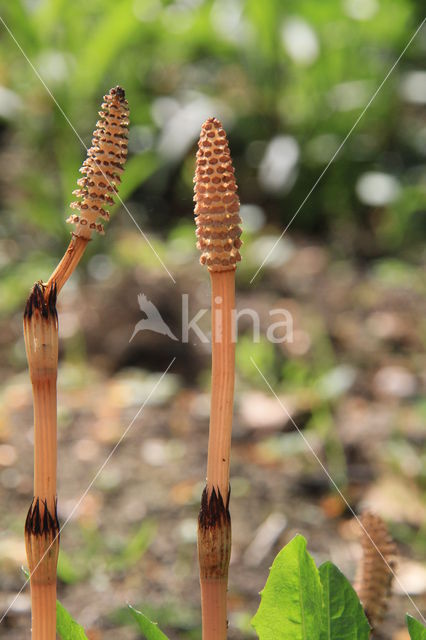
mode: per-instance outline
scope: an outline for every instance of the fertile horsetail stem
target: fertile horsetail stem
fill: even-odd
[[[206,485],[202,498],[198,526],[198,549],[202,603],[203,640],[224,640],[227,634],[227,615],[226,599],[231,543],[231,522],[229,510],[230,487],[229,476],[235,369],[235,350],[233,326],[235,303],[235,275],[236,263],[240,260],[241,234],[239,211],[239,202],[231,157],[225,132],[220,122],[214,118],[210,118],[203,124],[197,152],[194,194],[198,247],[202,251],[200,262],[208,267],[211,280],[212,316],[212,386]]]
[[[57,393],[56,389],[58,354],[58,322],[56,308],[56,297],[76,267],[94,231],[104,233],[103,225],[97,220],[110,218],[107,208],[113,201],[111,194],[116,194],[127,153],[128,106],[123,89],[115,87],[105,97],[87,157],[80,171],[85,175],[78,181],[79,189],[73,193],[80,199],[70,205],[80,213],[73,215],[67,220],[75,224],[70,243],[64,256],[46,284],[39,282],[34,285],[27,302],[24,317],[24,337],[33,392],[34,416],[34,495],[25,524],[25,541],[30,574],[32,609],[32,640],[56,640],[56,572],[59,547],[59,526],[56,507],[57,435]]]

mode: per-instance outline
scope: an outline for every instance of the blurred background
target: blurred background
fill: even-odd
[[[60,295],[59,444],[59,517],[64,521],[145,400],[147,404],[64,530],[59,565],[59,597],[93,639],[137,638],[125,605],[130,602],[158,621],[172,639],[200,638],[196,521],[205,472],[209,406],[209,348],[192,333],[188,345],[151,331],[141,331],[129,342],[137,322],[143,318],[137,295],[143,292],[156,306],[174,334],[181,337],[183,293],[189,294],[190,317],[209,305],[209,279],[195,248],[192,191],[196,142],[203,119],[215,114],[227,129],[239,186],[244,233],[243,260],[237,271],[238,305],[258,311],[262,337],[254,344],[250,318],[242,318],[238,345],[232,481],[233,552],[229,594],[230,639],[253,638],[249,623],[274,555],[298,531],[304,535],[317,562],[331,558],[352,580],[360,554],[359,531],[350,512],[253,365],[254,360],[356,512],[369,507],[385,519],[400,549],[398,580],[381,637],[404,640],[404,612],[417,615],[403,588],[423,612],[426,604],[426,479],[425,470],[426,214],[426,28],[418,34],[286,232],[281,235],[423,19],[424,4],[413,0],[267,0],[91,0],[17,0],[0,3],[0,15],[14,36],[0,23],[0,518],[0,605],[3,612],[25,581],[23,526],[32,495],[32,401],[21,328],[23,307],[33,281],[47,279],[69,243],[68,209],[85,151],[72,126],[88,147],[103,94],[118,83],[125,88],[131,111],[129,157],[120,193],[130,212],[117,205],[105,236],[93,238],[79,267]],[[30,589],[25,588],[2,623],[2,637],[18,640],[30,637]],[[293,318],[293,341],[274,345],[265,338],[271,308],[286,308]],[[65,118],[35,73],[35,68],[65,113]],[[150,394],[173,357],[177,360],[154,392]],[[250,282],[275,242],[276,247],[254,280]],[[208,316],[199,325],[208,329]]]

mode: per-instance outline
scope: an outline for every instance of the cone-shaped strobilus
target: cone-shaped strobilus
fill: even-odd
[[[378,629],[388,607],[394,574],[396,568],[397,550],[396,544],[390,536],[384,522],[380,516],[368,511],[361,516],[362,532],[362,542],[363,554],[358,569],[355,587],[373,631]]]

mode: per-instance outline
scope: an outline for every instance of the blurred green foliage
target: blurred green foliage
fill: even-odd
[[[60,552],[57,571],[59,580],[66,584],[74,584],[86,580],[90,573],[94,571],[101,573],[105,571],[115,576],[123,574],[131,568],[139,567],[145,554],[150,546],[155,536],[157,528],[155,522],[150,519],[145,519],[139,526],[125,538],[117,536],[105,536],[95,527],[89,526],[81,527],[76,532],[76,536],[79,541],[73,551],[72,557],[62,548]]]
[[[136,221],[146,232],[160,234],[163,243],[170,230],[184,219],[191,219],[194,142],[203,119],[213,113],[222,118],[229,132],[243,202],[260,206],[264,214],[263,224],[272,222],[281,229],[288,223],[421,22],[421,5],[411,0],[368,1],[312,0],[259,2],[250,0],[96,0],[92,2],[57,0],[3,2],[1,15],[11,34],[1,25],[0,56],[1,198],[0,249],[3,310],[14,309],[35,277],[46,277],[69,235],[64,220],[85,152],[76,132],[88,146],[102,95],[116,83],[125,87],[131,110],[130,155],[120,193]],[[417,36],[292,225],[311,233],[329,233],[368,254],[418,244],[425,229],[423,206],[425,187],[421,169],[424,158],[425,116],[412,74],[421,68],[425,47],[424,31]],[[102,250],[111,253],[120,229],[136,229],[125,211],[114,223],[118,233],[93,242],[89,255],[102,241]],[[361,176],[373,172],[373,182],[358,183]],[[372,238],[365,242],[365,230]],[[353,239],[360,231],[360,243]],[[17,266],[25,258],[26,267]]]
[[[195,640],[201,636],[201,626],[200,613],[197,607],[196,611],[184,601],[173,601],[169,599],[166,604],[156,607],[144,601],[138,609],[143,609],[144,615],[149,620],[159,620],[162,628],[170,628],[178,630],[180,638],[184,640]],[[130,623],[135,624],[135,617],[134,612],[137,610],[132,607],[127,606],[116,610],[110,614],[111,623],[115,626],[128,626]]]

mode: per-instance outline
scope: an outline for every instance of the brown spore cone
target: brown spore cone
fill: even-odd
[[[360,519],[364,529],[362,537],[363,556],[359,568],[355,588],[363,606],[364,610],[372,628],[376,629],[383,619],[387,609],[391,592],[393,578],[396,567],[397,551],[396,545],[390,536],[383,520],[377,515],[370,512],[365,512]]]
[[[226,135],[221,123],[215,118],[209,118],[202,126],[197,152],[194,194],[196,224],[197,246],[202,252],[200,260],[201,264],[206,264],[210,271],[226,271],[235,269],[237,263],[241,258],[239,250],[242,244],[240,237],[242,232],[239,211],[240,206],[232,161]]]
[[[76,181],[80,188],[72,192],[78,197],[78,201],[71,203],[71,208],[79,212],[70,216],[66,221],[76,225],[74,235],[86,238],[90,238],[93,231],[104,234],[104,226],[98,219],[109,220],[108,206],[114,204],[112,196],[117,192],[127,155],[129,115],[128,103],[123,89],[117,86],[111,89],[108,94],[104,96],[99,120],[93,133],[92,144],[80,171],[85,176]]]

